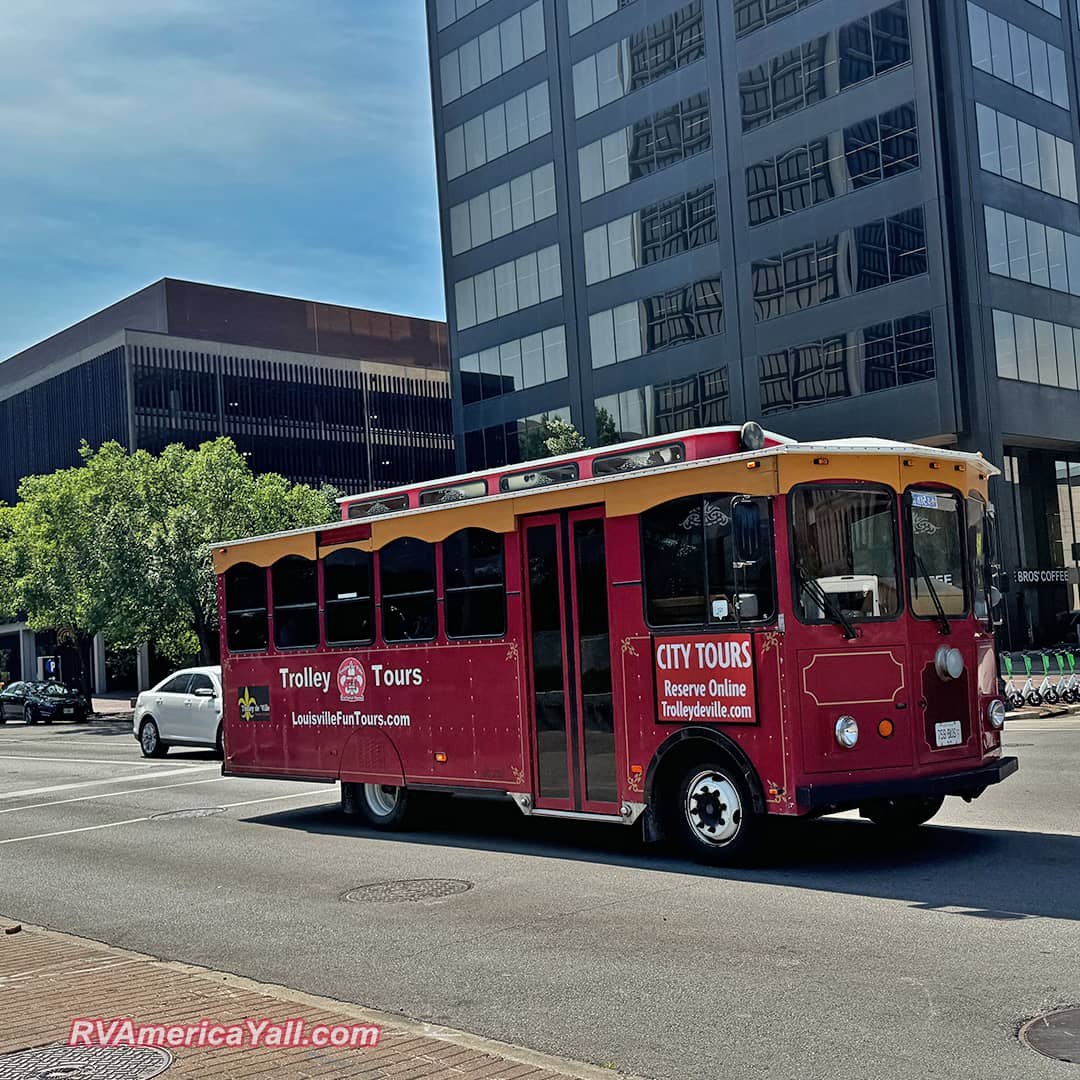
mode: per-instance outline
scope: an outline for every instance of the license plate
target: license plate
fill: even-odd
[[[935,734],[936,746],[940,748],[959,745],[963,742],[962,737],[961,725],[959,721],[935,723]]]
[[[63,710],[64,714],[69,715],[73,715],[75,711],[74,707],[65,707]]]

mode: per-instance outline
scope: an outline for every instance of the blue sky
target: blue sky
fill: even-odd
[[[424,15],[420,0],[43,0],[5,0],[0,48],[0,359],[161,277],[172,276],[436,318],[444,317]]]

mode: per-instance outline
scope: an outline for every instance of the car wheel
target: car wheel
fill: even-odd
[[[352,806],[373,827],[380,830],[391,831],[405,827],[409,812],[410,794],[406,787],[376,784],[348,784],[348,792],[342,791],[347,813]]]
[[[167,745],[161,741],[157,725],[153,719],[146,719],[140,727],[140,746],[143,756],[153,758],[164,756],[168,749]]]
[[[223,759],[224,757],[223,734],[223,724],[219,723],[216,734],[214,747],[216,756]]]
[[[756,812],[746,780],[731,763],[721,758],[713,761],[698,761],[684,769],[666,809],[667,830],[685,853],[695,860],[716,865],[734,865],[745,862],[758,852],[764,824],[763,815]]]
[[[37,715],[34,709],[29,705],[24,707],[24,722],[29,726],[35,725],[38,721]]]
[[[860,813],[879,826],[894,831],[904,831],[916,828],[930,820],[943,806],[944,796],[902,798],[882,801],[860,807]]]

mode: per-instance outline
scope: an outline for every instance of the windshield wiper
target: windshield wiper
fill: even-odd
[[[832,599],[816,579],[808,574],[801,561],[796,563],[796,572],[802,587],[832,620],[842,628],[845,638],[854,639],[857,633],[852,623],[842,610]]]
[[[940,628],[939,632],[943,635],[951,634],[951,625],[942,603],[931,578],[920,555],[914,552],[914,558],[922,579],[926,584],[935,608],[936,616],[939,622]]]

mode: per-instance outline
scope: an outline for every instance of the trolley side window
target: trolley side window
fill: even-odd
[[[278,649],[312,648],[319,645],[317,566],[315,562],[298,555],[288,555],[277,561],[272,568],[271,576],[274,622],[274,643]]]
[[[229,653],[264,651],[268,644],[268,623],[266,573],[264,568],[248,563],[240,563],[227,569],[224,576],[226,617],[226,642]]]
[[[964,529],[962,504],[959,496],[939,491],[910,490],[906,496],[910,549],[908,572],[911,609],[916,617],[934,619],[942,609],[948,617],[962,617],[968,610],[965,576]]]
[[[409,509],[408,494],[401,494],[350,504],[348,508],[348,518],[353,519],[380,515]]]
[[[448,638],[462,638],[503,636],[506,631],[506,604],[504,543],[502,535],[479,528],[466,528],[448,537],[443,544],[443,565],[446,632]]]
[[[789,500],[792,534],[792,562],[795,581],[796,613],[804,623],[847,622],[893,617],[901,610],[897,560],[895,494],[882,489],[809,484],[792,492]]]
[[[993,569],[994,557],[990,517],[986,504],[980,496],[970,495],[967,500],[968,557],[972,568],[973,604],[976,617],[985,622],[992,621],[992,607],[991,588],[993,584]]]
[[[775,577],[771,521],[768,500],[725,494],[708,494],[681,498],[650,509],[641,515],[643,570],[646,616],[650,627],[728,625],[771,618],[775,611]]]
[[[430,640],[436,636],[437,621],[436,608],[435,561],[434,547],[429,543],[413,538],[405,537],[391,542],[379,552],[379,569],[383,639],[387,642]]]
[[[374,597],[371,553],[343,547],[327,555],[322,561],[324,582],[324,620],[327,645],[368,644],[372,642],[374,634]]]

